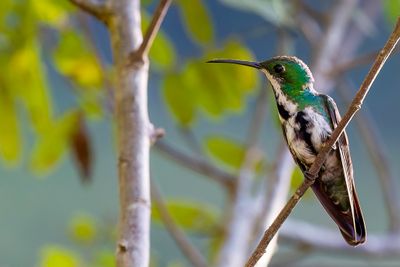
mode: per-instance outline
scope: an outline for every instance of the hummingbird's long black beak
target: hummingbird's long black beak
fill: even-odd
[[[260,64],[256,62],[246,61],[239,60],[227,59],[215,59],[207,61],[207,63],[222,63],[235,64],[247,66],[252,67],[257,69],[261,69],[261,65]]]

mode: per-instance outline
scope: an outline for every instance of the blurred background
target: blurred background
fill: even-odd
[[[150,54],[149,110],[152,123],[166,130],[166,136],[153,148],[151,156],[151,175],[176,223],[210,262],[216,262],[227,240],[237,198],[231,191],[240,175],[246,153],[250,145],[257,148],[257,159],[254,165],[250,188],[246,193],[256,199],[257,187],[265,187],[265,193],[272,191],[274,173],[284,147],[270,88],[263,76],[255,71],[235,66],[206,65],[205,60],[219,57],[261,61],[280,54],[296,55],[309,65],[316,79],[315,89],[333,96],[343,114],[379,50],[384,44],[400,11],[400,0],[332,1],[280,0],[218,0],[190,1],[180,0],[173,2]],[[0,267],[38,266],[42,267],[85,266],[114,267],[113,257],[118,201],[116,167],[116,147],[112,97],[114,72],[108,33],[104,25],[65,1],[1,0],[0,6]],[[398,113],[400,59],[396,50],[379,75],[360,113],[348,128],[357,187],[369,234],[372,252],[348,248],[344,242],[333,248],[316,245],[291,235],[294,229],[282,233],[277,252],[270,266],[400,266],[400,253],[398,195],[399,183],[400,131]],[[154,206],[151,242],[152,266],[191,266],[164,227],[159,212]],[[311,227],[310,236],[319,232],[312,232],[313,227],[332,230],[341,239],[339,231],[312,194],[307,194],[289,218],[297,222],[304,222]],[[143,1],[143,30],[149,22],[158,0]],[[289,164],[291,181],[287,186],[291,190],[302,181],[299,171]],[[249,209],[261,206],[247,202]]]

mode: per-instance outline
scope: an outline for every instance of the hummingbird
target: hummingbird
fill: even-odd
[[[208,61],[208,63],[225,63],[243,65],[257,69],[264,73],[271,85],[275,96],[279,117],[285,139],[294,160],[307,179],[307,172],[313,163],[317,155],[341,119],[337,106],[333,99],[327,95],[319,93],[313,87],[314,79],[310,70],[304,62],[293,56],[278,56],[259,63],[247,61],[228,59],[216,59]],[[353,247],[366,242],[366,229],[354,182],[353,170],[347,135],[344,131],[341,136],[330,151],[315,180],[311,187],[320,202],[327,212],[337,225],[346,242]]]

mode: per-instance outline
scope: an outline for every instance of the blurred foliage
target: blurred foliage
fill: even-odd
[[[67,227],[66,232],[70,238],[73,246],[70,248],[63,245],[47,245],[39,252],[39,267],[115,267],[114,240],[108,235],[114,229],[114,224],[110,225],[103,222],[99,223],[97,219],[86,213],[81,212],[73,216]]]
[[[258,83],[257,72],[248,68],[241,68],[237,66],[208,65],[203,62],[213,58],[234,58],[252,60],[253,56],[251,52],[239,42],[235,40],[230,40],[220,49],[214,49],[206,52],[202,58],[189,60],[181,69],[166,76],[163,85],[163,89],[164,95],[167,105],[174,117],[181,126],[188,127],[192,126],[196,119],[200,110],[213,118],[218,118],[224,115],[226,111],[239,111],[243,108],[246,96],[250,93],[254,91]]]
[[[180,200],[171,200],[167,201],[166,205],[168,210],[172,215],[177,225],[186,230],[198,233],[209,233],[216,229],[218,225],[217,213],[212,206],[209,206],[202,203],[198,203],[182,199]],[[161,223],[160,213],[156,207],[152,209],[152,218],[154,222]]]
[[[47,246],[42,249],[40,262],[39,266],[42,267],[83,267],[83,266],[80,259],[76,254],[71,251],[61,247],[57,246]]]
[[[400,0],[383,0],[384,13],[390,22],[395,23],[397,19],[400,15]]]
[[[70,223],[69,228],[70,235],[72,239],[78,242],[82,243],[89,244],[94,242],[97,234],[97,229],[95,219],[91,216],[87,214],[78,214],[73,217]]]
[[[180,8],[182,15],[183,22],[182,24],[186,26],[187,34],[200,44],[205,44],[210,43],[213,39],[213,28],[210,16],[205,6],[201,0],[193,0],[189,1],[185,0],[178,0],[177,3]]]
[[[221,136],[211,136],[205,139],[205,146],[209,154],[215,159],[235,171],[239,171],[241,167],[245,164],[247,150],[246,146],[238,141]],[[258,151],[252,151],[252,156],[255,160],[250,167],[254,167],[255,171],[260,171],[263,165],[265,160],[264,155],[262,151],[256,150]]]

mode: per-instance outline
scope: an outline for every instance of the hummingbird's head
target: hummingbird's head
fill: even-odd
[[[217,59],[208,61],[208,63],[224,63],[237,64],[252,67],[261,70],[266,76],[272,85],[276,89],[286,87],[297,88],[301,90],[313,90],[312,85],[314,81],[311,71],[305,63],[296,57],[292,56],[278,56],[259,63],[246,61],[226,59]]]

